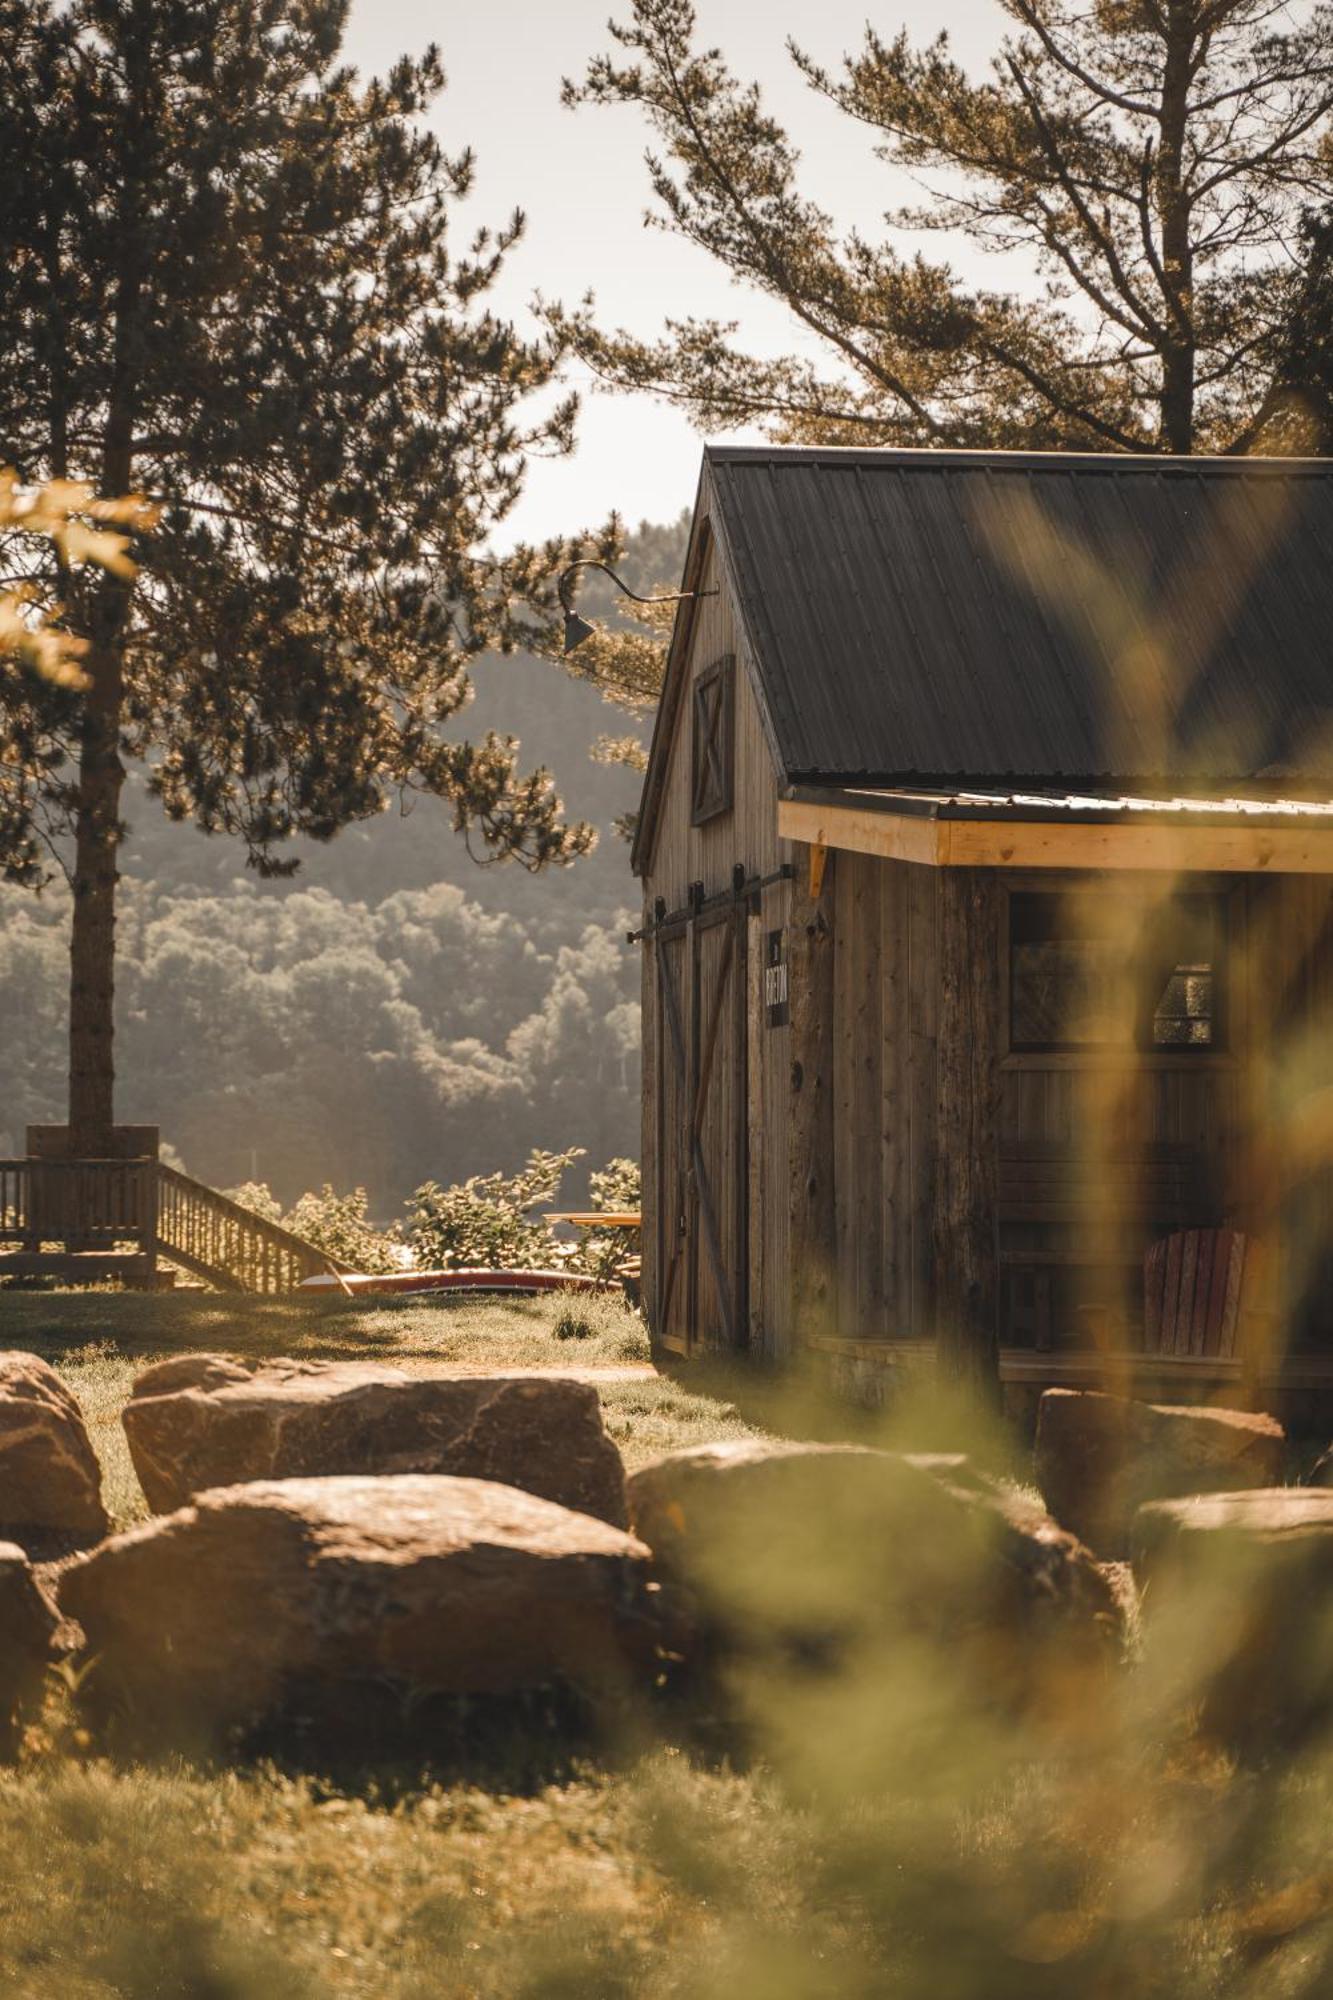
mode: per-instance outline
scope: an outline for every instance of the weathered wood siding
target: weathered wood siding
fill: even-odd
[[[833,937],[833,1132],[837,1334],[850,1339],[930,1338],[942,1303],[932,1286],[945,1244],[969,1246],[961,1284],[974,1286],[983,1316],[1000,1274],[982,1269],[998,1241],[1013,1240],[1056,1258],[1070,1250],[1079,1229],[1100,1228],[1109,1244],[1117,1223],[1135,1221],[1123,1191],[1138,1188],[1140,1221],[1151,1203],[1135,1177],[1166,1161],[1198,1208],[1273,1231],[1255,1191],[1288,1185],[1272,1166],[1282,1099],[1301,1074],[1333,1086],[1333,888],[1319,880],[1292,877],[1232,886],[1228,1042],[1218,1055],[1127,1057],[1007,1052],[1007,913],[1003,872],[933,869],[842,852],[837,860],[830,914]],[[1285,1229],[1323,1246],[1333,1241],[1333,1166],[1303,1175],[1300,1192],[1284,1196]],[[1022,1222],[1006,1223],[1014,1179],[1023,1172],[1049,1192],[1049,1221],[1031,1220],[1041,1201],[1031,1196]],[[1083,1224],[1070,1219],[1082,1189],[1093,1192]]]
[[[1116,875],[1061,879],[1048,873],[998,872],[993,948],[1000,1027],[996,1100],[998,1165],[996,1200],[1000,1344],[1067,1347],[1081,1340],[1079,1306],[1096,1303],[1133,1328],[1142,1314],[1142,1259],[1150,1243],[1179,1228],[1218,1225],[1235,1217],[1243,1177],[1239,1155],[1241,1091],[1247,1060],[1243,900],[1225,878]],[[1035,889],[1124,898],[1132,908],[1147,912],[1167,893],[1187,886],[1229,897],[1224,1041],[1217,1051],[1012,1051],[1009,1028],[1009,892]]]
[[[936,1064],[935,1187],[932,1246],[935,1269],[935,1328],[941,1368],[954,1378],[981,1387],[994,1378],[998,1349],[998,1271],[995,1228],[999,1180],[999,1157],[995,1112],[1002,1011],[993,944],[1000,931],[1004,904],[996,872],[990,869],[952,868],[941,872],[938,894],[938,1007]]]
[[[1043,1144],[1055,1149],[1086,1149],[1091,1121],[1100,1123],[1103,1141],[1119,1149],[1163,1145],[1206,1148],[1218,1159],[1229,1158],[1238,1104],[1237,1063],[1204,1058],[1156,1059],[1155,1067],[1131,1058],[1117,1065],[1067,1056],[1023,1055],[1002,1060],[999,1095],[999,1132],[1002,1151],[1020,1144]],[[1089,1078],[1123,1078],[1122,1088],[1089,1090]]]
[[[832,1330],[845,1339],[924,1337],[930,1332],[936,1102],[938,872],[843,852],[836,857],[833,899],[833,1129],[837,1271],[836,1326]]]
[[[658,901],[670,915],[685,909],[695,883],[708,899],[730,890],[737,866],[749,881],[773,877],[793,849],[777,835],[777,775],[754,689],[744,636],[734,612],[724,560],[715,541],[706,554],[699,587],[719,594],[699,600],[691,633],[685,680],[666,757],[660,813],[643,885],[644,923],[652,924]],[[773,880],[742,913],[717,1073],[707,1095],[703,1136],[710,1158],[745,1191],[745,1214],[736,1216],[728,1193],[718,1244],[728,1283],[743,1302],[748,1345],[753,1353],[774,1358],[791,1344],[789,1133],[791,1118],[791,1029],[766,1025],[762,970],[768,932],[789,929],[790,884]],[[661,1120],[681,1118],[666,1048],[668,1025],[660,1017],[653,952],[644,948],[643,1049],[644,1297],[650,1311],[658,1294],[659,1270],[678,1190],[657,1187]],[[726,656],[734,659],[733,802],[731,809],[699,826],[691,825],[692,685],[699,675]],[[653,1330],[674,1338],[692,1311],[699,1325],[719,1318],[722,1302],[712,1256],[703,1244],[697,1297],[690,1308],[674,1297],[669,1316],[674,1328]],[[722,948],[720,931],[699,938],[709,963]]]
[[[658,1167],[658,1141],[660,1118],[658,1098],[662,1059],[660,1042],[663,1027],[657,1000],[657,980],[652,941],[646,939],[641,947],[641,1118],[640,1149],[642,1230],[641,1235],[641,1296],[645,1311],[652,1321],[660,1276],[658,1243],[663,1196]]]
[[[664,793],[645,890],[649,908],[654,897],[662,897],[669,912],[684,907],[691,883],[702,881],[709,895],[728,887],[736,863],[762,878],[779,866],[776,772],[754,692],[744,640],[733,611],[717,543],[713,541],[705,563],[701,589],[718,588],[718,596],[701,599],[695,615],[688,666],[689,684],[721,658],[734,657],[734,802],[732,810],[697,826],[691,826],[691,694],[687,686],[678,710],[666,766]]]
[[[775,1074],[770,1095],[786,1156],[773,1149],[775,1181],[771,1205],[786,1217],[785,1263],[790,1275],[786,1294],[769,1325],[770,1350],[778,1356],[837,1332],[838,1285],[836,1219],[837,1190],[834,1140],[839,1064],[835,1002],[838,972],[834,918],[838,857],[825,857],[821,884],[813,879],[810,848],[797,844],[787,929],[789,944],[790,1028],[783,1031],[786,1044],[785,1073]]]

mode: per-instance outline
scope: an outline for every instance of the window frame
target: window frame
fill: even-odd
[[[1002,1016],[1001,1067],[1009,1070],[1093,1067],[1165,1068],[1183,1064],[1191,1068],[1235,1068],[1245,1048],[1244,985],[1237,973],[1245,958],[1245,887],[1233,877],[1201,874],[1184,877],[1178,894],[1209,899],[1215,905],[1219,944],[1214,980],[1214,1018],[1216,1038],[1207,1044],[1156,1044],[1142,1039],[1137,1027],[1120,1042],[1037,1045],[1015,1043],[1013,1011],[1013,897],[1020,895],[1059,895],[1084,891],[1135,897],[1159,892],[1160,884],[1133,874],[1091,875],[1076,871],[1016,871],[1003,885],[1000,915],[999,960]]]
[[[691,690],[691,825],[697,828],[733,810],[735,794],[734,655],[723,655],[695,676]],[[717,707],[705,742],[704,737],[705,703],[710,689],[717,688]],[[719,781],[716,793],[705,791],[704,780],[715,772]],[[715,763],[709,755],[716,744],[719,752]],[[709,760],[705,770],[703,759]]]

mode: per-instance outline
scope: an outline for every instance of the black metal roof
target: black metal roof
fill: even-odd
[[[1218,796],[1156,799],[1124,794],[1010,790],[1002,792],[973,790],[947,792],[903,787],[825,786],[796,783],[787,787],[787,796],[799,802],[916,819],[1068,824],[1076,823],[1202,826],[1222,824],[1262,828],[1327,826],[1333,823],[1333,799]]]
[[[1333,781],[1333,461],[711,447],[706,456],[720,526],[779,761],[787,782],[947,784],[958,779],[1038,786],[1054,778],[1081,785],[1256,785],[1260,793],[1327,788]]]

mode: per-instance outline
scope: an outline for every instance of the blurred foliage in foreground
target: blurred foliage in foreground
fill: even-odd
[[[1324,1719],[1310,1710],[1297,1733],[1248,1745],[1244,1761],[1197,1727],[1201,1700],[1244,1628],[1250,1578],[1230,1562],[1146,1599],[1142,1646],[1124,1666],[1033,1642],[1025,1687],[988,1670],[986,1648],[950,1639],[987,1586],[891,1509],[872,1521],[772,1515],[716,1554],[715,1578],[731,1573],[748,1614],[775,1631],[816,1607],[830,1642],[772,1651],[719,1674],[714,1697],[664,1698],[607,1731],[558,1742],[516,1721],[484,1770],[465,1715],[421,1744],[423,1763],[366,1765],[362,1745],[316,1778],[266,1766],[143,1768],[90,1760],[54,1710],[48,1734],[0,1789],[0,1987],[7,1995],[300,1997],[327,1994],[534,2000],[568,1996],[882,2000],[1319,2000],[1333,1976],[1328,1623],[1315,1592],[1294,1646],[1323,1679]],[[960,1425],[952,1413],[916,1413],[882,1432],[886,1445]],[[815,1408],[791,1405],[782,1427],[817,1424]],[[997,1440],[972,1433],[975,1456],[994,1456]]]

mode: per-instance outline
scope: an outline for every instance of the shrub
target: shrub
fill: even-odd
[[[638,1162],[622,1157],[610,1159],[605,1168],[589,1173],[589,1184],[592,1209],[611,1213],[640,1209],[641,1203],[641,1170]],[[639,1232],[632,1229],[594,1229],[585,1233],[571,1260],[572,1267],[598,1278],[611,1279],[623,1260],[637,1249]]]
[[[283,1221],[283,1212],[281,1204],[266,1183],[249,1181],[222,1191],[227,1198],[267,1221],[281,1225]]]
[[[402,1232],[396,1224],[385,1230],[378,1229],[367,1217],[368,1196],[364,1186],[339,1196],[328,1182],[317,1192],[306,1191],[284,1219],[284,1226],[309,1241],[341,1263],[363,1273],[386,1272],[401,1269],[405,1262]]]
[[[230,1199],[299,1236],[354,1272],[379,1273],[401,1269],[404,1261],[403,1235],[397,1224],[381,1230],[368,1219],[368,1193],[362,1186],[340,1196],[328,1182],[318,1191],[306,1191],[285,1215],[279,1202],[265,1183],[249,1182],[227,1191]]]
[[[557,1154],[534,1149],[521,1172],[508,1177],[498,1172],[444,1188],[430,1180],[416,1190],[409,1204],[406,1237],[423,1268],[459,1269],[472,1267],[511,1269],[572,1262],[572,1247],[554,1243],[547,1222],[533,1213],[554,1199],[565,1171],[584,1151],[576,1147]]]
[[[591,1206],[597,1210],[609,1212],[640,1209],[642,1197],[642,1177],[639,1162],[618,1156],[609,1161],[604,1169],[589,1172]]]

